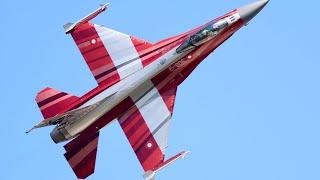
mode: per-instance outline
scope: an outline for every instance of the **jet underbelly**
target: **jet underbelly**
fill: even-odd
[[[156,61],[148,66],[144,70],[139,71],[123,80],[114,86],[116,88],[111,88],[101,93],[86,103],[82,106],[80,108],[97,105],[88,112],[87,111],[80,115],[78,115],[68,122],[68,121],[59,125],[51,132],[51,136],[53,140],[57,143],[72,139],[78,135],[97,120],[121,102],[128,97],[139,87],[178,60],[184,55],[176,53],[176,48],[174,48]]]

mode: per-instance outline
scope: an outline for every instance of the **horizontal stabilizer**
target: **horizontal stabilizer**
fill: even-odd
[[[78,118],[82,117],[94,109],[113,95],[113,94],[109,96],[100,101],[97,102],[91,105],[85,107],[72,110],[62,114],[58,114],[49,118],[47,118],[43,120],[32,128],[29,130],[25,132],[28,133],[35,129],[53,125],[55,125],[68,121],[72,121]]]
[[[96,133],[92,135],[88,135],[82,136],[81,135],[70,142],[64,146],[66,152],[64,155],[70,166],[73,170],[76,176],[80,179],[84,179],[93,174],[95,169],[96,157],[98,145],[99,136],[99,132]]]
[[[170,158],[162,163],[158,166],[153,169],[154,170],[148,171],[144,174],[144,176],[145,180],[154,180],[156,173],[161,170],[170,165],[176,161],[180,159],[182,159],[190,152],[188,151],[184,151]]]
[[[79,97],[63,92],[62,92],[49,87],[44,89],[37,94],[35,99],[42,114],[45,119],[56,116],[73,103],[78,100],[79,100]]]

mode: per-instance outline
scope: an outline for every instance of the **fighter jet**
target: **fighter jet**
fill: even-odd
[[[75,42],[98,85],[93,89],[79,97],[47,87],[39,92],[35,99],[44,118],[45,119],[28,131],[38,128],[55,125],[50,135],[55,144],[68,141],[64,146],[65,152],[64,156],[78,178],[84,179],[94,173],[98,142],[100,130],[114,121],[118,122],[134,151],[144,171],[144,179],[154,179],[156,173],[177,160],[186,156],[189,151],[183,151],[169,158],[165,158],[165,151],[168,146],[168,131],[173,112],[176,95],[178,87],[205,58],[241,28],[249,23],[267,4],[269,0],[261,0],[234,10],[207,23],[181,34],[153,43],[90,22],[109,7],[105,4],[98,9],[75,23],[68,23],[64,26],[66,34],[70,34]]]

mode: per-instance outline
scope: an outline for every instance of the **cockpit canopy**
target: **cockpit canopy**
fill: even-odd
[[[220,20],[220,21],[210,24],[201,30],[194,34],[190,36],[188,40],[183,44],[179,47],[177,49],[177,53],[179,53],[184,52],[202,44],[210,40],[216,36],[218,34],[225,28],[228,26],[228,22],[225,20]]]

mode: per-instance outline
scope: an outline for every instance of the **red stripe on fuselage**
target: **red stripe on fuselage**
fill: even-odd
[[[182,36],[174,37],[167,40],[168,41],[163,41],[156,44],[152,47],[143,52],[141,52],[140,57],[141,60],[144,67],[148,66],[150,64],[168,52],[180,44],[185,40],[186,36],[184,35]]]

